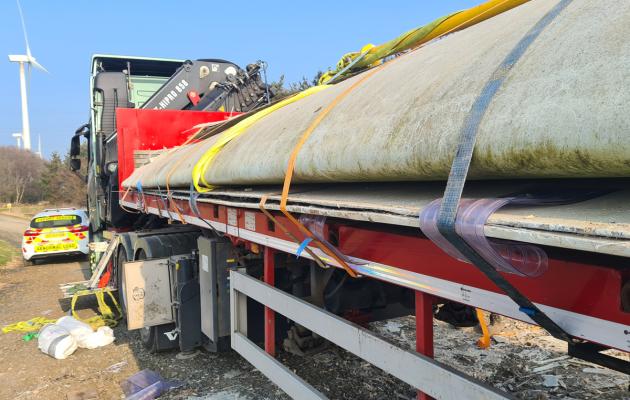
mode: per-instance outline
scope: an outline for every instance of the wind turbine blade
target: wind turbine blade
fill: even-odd
[[[23,32],[24,38],[25,40],[26,52],[29,59],[32,58],[29,44],[28,39],[26,27],[22,9],[19,0],[16,0],[19,13]]]
[[[49,73],[49,71],[48,71],[32,57],[30,57],[29,62],[29,66],[31,65],[38,69],[47,73]]]

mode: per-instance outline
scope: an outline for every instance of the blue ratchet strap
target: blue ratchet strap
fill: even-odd
[[[534,25],[507,56],[495,71],[484,87],[479,97],[475,100],[460,132],[460,140],[450,172],[437,219],[437,226],[440,233],[464,256],[515,302],[519,306],[519,310],[527,315],[540,326],[547,330],[553,337],[569,342],[573,341],[569,335],[508,281],[488,262],[462,238],[457,233],[455,227],[458,209],[473,153],[480,124],[495,95],[499,91],[509,72],[533,42],[548,25],[570,4],[572,0],[561,0],[544,16]]]
[[[191,209],[197,218],[202,219],[203,219],[199,211],[197,204],[197,200],[200,194],[200,193],[196,191],[192,183],[191,182],[190,188],[189,205]]]
[[[522,312],[531,317],[535,315],[536,313],[536,311],[532,309],[524,307],[519,307],[519,311]]]
[[[167,204],[166,200],[162,195],[162,193],[159,187],[157,187],[158,195],[159,199],[168,215],[169,222],[173,221],[173,219],[169,208]]]
[[[190,208],[193,212],[197,218],[204,222],[209,228],[219,236],[223,236],[223,234],[216,229],[211,223],[203,218],[198,208],[197,204],[197,200],[200,195],[199,191],[198,193],[191,182],[189,193],[189,204]]]
[[[139,194],[138,201],[139,199],[139,203],[138,206],[144,211],[146,211],[145,206],[145,202],[144,193],[142,187],[141,180],[138,180],[136,184],[136,188]]]
[[[312,243],[313,238],[309,237],[307,237],[307,238],[303,240],[296,251],[296,255],[298,259],[299,258],[301,254],[306,248],[311,241]]]

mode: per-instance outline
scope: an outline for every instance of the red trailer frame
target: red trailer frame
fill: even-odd
[[[534,323],[510,298],[474,266],[451,258],[417,230],[376,223],[359,223],[355,221],[327,220],[324,230],[326,238],[335,237],[340,251],[355,262],[355,271],[365,279],[377,279],[412,289],[416,292],[417,352],[433,357],[432,303],[436,297],[458,302],[527,322]],[[620,268],[627,261],[623,258],[549,248],[549,269],[543,275],[533,278],[504,274],[505,278],[574,338],[630,352],[630,313],[622,309],[622,288],[630,278],[630,271]],[[235,244],[262,246],[264,255],[264,280],[269,286],[274,284],[274,252],[279,251],[295,254],[300,245],[282,230],[270,223],[267,216],[258,208],[236,207],[214,203],[211,197],[201,197],[192,209],[190,193],[179,192],[168,195],[147,190],[140,193],[132,187],[121,202],[124,206],[173,220],[223,232]],[[130,110],[119,109],[119,153],[124,165],[119,176],[123,180],[133,171],[133,150],[176,146],[188,138],[186,127],[204,122],[229,118],[225,113],[196,113],[176,111]],[[274,311],[267,307],[265,311],[265,350],[271,355],[275,355]],[[279,212],[271,212],[277,221],[287,227],[290,233],[301,241],[305,236]],[[311,251],[331,266],[342,267],[313,246]],[[164,135],[170,131],[177,134]],[[303,252],[304,257],[313,257]]]

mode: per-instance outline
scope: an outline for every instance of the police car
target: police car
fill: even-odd
[[[89,220],[85,211],[73,208],[58,208],[56,209],[47,209],[34,216],[30,223],[30,227],[23,233],[22,250],[24,260],[29,263],[52,256],[63,255],[88,255],[89,233]]]

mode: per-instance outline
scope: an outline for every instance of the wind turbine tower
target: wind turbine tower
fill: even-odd
[[[39,156],[39,157],[43,159],[42,149],[41,140],[41,134],[39,134],[38,137],[38,150],[35,154]]]
[[[28,93],[26,70],[25,64],[27,64],[28,70],[28,78],[30,82],[30,74],[32,66],[45,72],[48,72],[42,65],[38,63],[31,53],[28,41],[27,33],[21,6],[18,0],[16,0],[18,9],[20,16],[23,33],[25,41],[26,51],[26,55],[8,55],[10,61],[19,63],[20,81],[21,104],[22,114],[22,140],[24,145],[24,149],[31,150],[30,130],[28,110],[28,101],[27,97]]]
[[[21,149],[21,142],[22,134],[20,133],[13,133],[12,135],[15,139],[16,137],[17,144],[16,144],[18,149]]]

